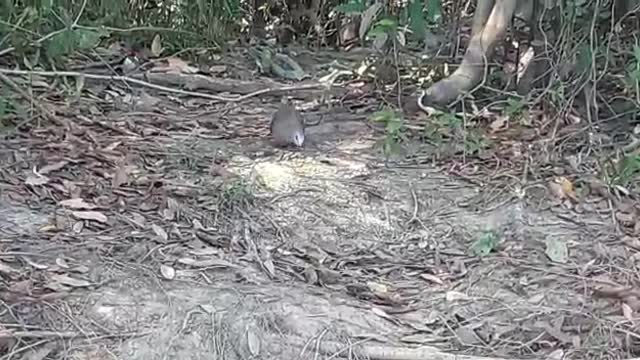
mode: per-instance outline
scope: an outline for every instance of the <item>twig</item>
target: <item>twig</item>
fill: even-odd
[[[23,75],[36,75],[48,77],[61,77],[65,76],[74,77],[84,77],[89,79],[123,81],[129,82],[157,90],[213,100],[223,102],[229,102],[233,103],[242,101],[252,97],[272,92],[282,92],[296,90],[303,90],[323,87],[323,84],[313,84],[293,86],[288,86],[277,88],[268,88],[259,90],[245,95],[234,97],[227,97],[219,96],[198,92],[187,91],[154,84],[126,76],[115,76],[92,74],[70,71],[29,71],[5,69],[0,69],[0,74]]]
[[[320,352],[330,355],[327,359],[334,359],[348,351],[352,351],[356,354],[362,357],[380,360],[408,360],[431,359],[453,360],[457,359],[474,360],[497,360],[500,358],[492,357],[486,357],[466,355],[464,356],[443,352],[434,347],[428,346],[422,346],[417,348],[399,347],[372,345],[361,345],[358,349],[353,346],[359,345],[371,340],[368,337],[346,347],[337,342],[326,341],[321,344]]]
[[[0,332],[0,339],[5,340],[5,339],[34,338],[42,339],[47,338],[73,338],[82,336],[77,332],[62,332],[52,331],[37,330],[33,331]]]
[[[418,210],[418,200],[414,189],[412,185],[410,185],[410,190],[413,200],[414,204],[414,208],[412,217],[407,221],[406,225],[408,225],[412,223],[414,221],[418,220],[417,216]]]
[[[322,190],[318,188],[312,187],[304,187],[306,188],[301,188],[289,193],[283,194],[276,196],[269,201],[270,204],[273,204],[281,200],[286,197],[295,196],[301,192],[309,191],[310,192],[322,192]]]

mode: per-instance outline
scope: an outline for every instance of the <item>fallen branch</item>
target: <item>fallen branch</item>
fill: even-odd
[[[90,79],[116,81],[121,81],[135,84],[161,91],[208,99],[221,102],[228,102],[233,103],[243,101],[249,98],[273,92],[281,92],[319,88],[326,86],[320,83],[294,86],[288,86],[277,88],[268,88],[259,90],[245,95],[234,97],[229,97],[219,96],[198,92],[189,91],[172,88],[154,84],[126,76],[115,76],[92,74],[69,71],[31,71],[4,69],[0,69],[0,74],[19,75],[37,75],[47,77],[82,77]]]
[[[356,347],[350,346],[345,347],[343,344],[336,342],[322,342],[320,345],[320,351],[326,354],[331,354],[330,359],[337,358],[345,353],[355,353],[365,358],[373,360],[421,360],[425,359],[436,360],[502,360],[501,358],[491,357],[484,357],[467,355],[453,354],[443,352],[434,347],[426,346],[415,348],[369,345],[360,345]],[[518,359],[508,359],[511,360],[520,360]]]

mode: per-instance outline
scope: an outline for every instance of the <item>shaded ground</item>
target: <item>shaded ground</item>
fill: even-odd
[[[266,143],[267,122],[278,100],[250,100],[234,108],[210,107],[207,111],[163,98],[155,107],[165,114],[113,110],[103,114],[104,104],[82,99],[77,106],[85,115],[69,114],[70,128],[39,128],[1,144],[0,272],[3,307],[0,311],[0,359],[212,359],[394,359],[455,358],[449,354],[510,358],[544,358],[564,353],[570,358],[622,358],[637,353],[635,326],[617,302],[593,296],[598,285],[629,284],[636,278],[632,249],[616,235],[606,200],[599,199],[568,211],[565,204],[554,201],[543,184],[526,184],[523,191],[495,173],[480,180],[446,174],[451,165],[386,164],[375,144],[380,137],[362,119],[342,120],[337,116],[308,131],[313,143],[302,151],[275,150]],[[482,258],[470,254],[470,246],[489,228],[503,240],[497,252]],[[552,263],[545,252],[557,243],[569,250],[567,263]],[[220,140],[221,133],[255,137]]]

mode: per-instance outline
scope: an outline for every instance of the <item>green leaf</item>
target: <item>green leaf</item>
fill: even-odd
[[[471,247],[471,251],[477,256],[485,256],[495,249],[499,243],[499,237],[494,231],[488,230],[487,231],[483,231],[479,238],[477,239]]]
[[[98,44],[102,35],[100,32],[89,30],[85,30],[79,29],[75,30],[77,43],[78,48],[84,50],[91,49],[95,48]]]
[[[0,98],[0,121],[2,121],[7,114],[8,112],[8,108],[6,100],[4,98]]]
[[[412,37],[417,40],[423,40],[426,35],[426,30],[427,24],[423,12],[423,4],[422,0],[413,0],[409,5],[409,26],[412,32]]]
[[[382,35],[386,35],[386,31],[385,28],[378,26],[373,26],[367,33],[367,35],[374,38]]]
[[[46,47],[48,56],[52,58],[56,58],[67,54],[74,50],[76,39],[75,33],[72,30],[68,29],[49,39]]]
[[[382,3],[376,2],[370,6],[362,13],[360,25],[358,30],[359,38],[363,40],[371,27],[371,25],[378,15],[378,13],[382,7]]]
[[[395,30],[396,26],[397,28],[397,23],[394,19],[386,17],[379,20],[376,24],[378,26],[391,30]]]
[[[337,5],[334,9],[337,13],[338,12],[350,15],[353,14],[360,14],[364,12],[367,8],[366,4],[362,1],[352,0],[345,3]]]
[[[10,20],[14,10],[14,4],[13,0],[4,0],[0,6],[0,14],[2,14],[2,18],[8,21]]]
[[[384,110],[378,111],[371,115],[371,120],[377,122],[385,122],[385,123],[393,120],[398,117],[396,115],[392,110],[386,109]]]
[[[442,0],[427,0],[427,21],[428,21],[433,24],[438,24],[440,21],[442,17]]]
[[[617,173],[614,179],[614,183],[619,185],[626,186],[637,176],[640,171],[640,155],[629,155],[631,156],[626,156],[621,160],[619,164]]]
[[[44,17],[45,17],[49,16],[53,8],[53,1],[55,0],[42,0],[38,1],[32,2],[34,8]]]
[[[640,63],[640,46],[636,45],[635,45],[633,49],[633,52],[635,59],[637,63]]]
[[[73,24],[75,17],[69,10],[68,8],[61,6],[57,6],[57,8],[58,18],[62,21],[65,26],[69,27]]]
[[[505,109],[505,113],[509,116],[516,117],[520,115],[524,107],[524,105],[522,101],[518,98],[511,97],[507,99],[507,105]]]
[[[397,27],[397,23],[392,19],[387,18],[383,18],[374,24],[374,26],[368,31],[367,35],[374,38],[378,41],[384,41],[388,36],[388,34],[395,32]]]
[[[452,113],[444,113],[441,115],[444,123],[451,129],[458,129],[462,128],[463,124],[463,119]]]
[[[389,133],[395,133],[399,131],[402,127],[403,124],[402,123],[399,119],[394,119],[392,120],[387,122],[386,127],[386,131]]]
[[[582,73],[587,71],[591,68],[592,62],[592,54],[593,56],[592,50],[588,43],[584,43],[579,47],[577,56],[576,57],[576,67],[578,72]]]

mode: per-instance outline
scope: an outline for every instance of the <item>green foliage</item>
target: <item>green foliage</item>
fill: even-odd
[[[640,100],[640,46],[635,45],[633,49],[633,57],[629,61],[626,67],[625,83],[627,87],[631,92],[635,93],[636,98]]]
[[[594,64],[592,60],[594,55],[591,47],[588,43],[583,43],[577,48],[578,52],[576,56],[576,71],[579,73],[584,73],[590,70]]]
[[[423,13],[423,4],[422,0],[414,0],[410,2],[408,9],[409,21],[409,27],[412,32],[412,37],[417,40],[421,40],[425,38],[427,30],[427,22],[425,17]]]
[[[637,178],[638,174],[640,174],[640,155],[633,154],[624,156],[613,169],[613,173],[611,179],[611,183],[614,185],[619,185],[625,187],[629,186],[630,183]]]
[[[369,34],[374,36],[383,33],[390,33],[396,31],[398,26],[396,20],[389,17],[378,20],[369,32]]]
[[[507,105],[504,110],[505,114],[506,115],[511,118],[519,118],[522,114],[525,107],[524,103],[521,99],[513,97],[509,97],[507,100]]]
[[[465,151],[466,154],[474,154],[486,148],[490,145],[490,141],[482,134],[472,128],[465,128],[463,119],[459,116],[455,114],[446,112],[442,112],[435,115],[425,124],[423,136],[428,140],[439,146],[450,142],[454,142],[458,151]]]
[[[574,22],[576,18],[580,18],[586,15],[589,11],[588,6],[589,0],[573,0],[571,1],[566,1],[565,16]]]
[[[512,96],[507,99],[507,104],[503,110],[503,114],[512,122],[519,122],[520,125],[528,126],[532,125],[532,120],[528,111],[528,104],[525,100],[527,99],[519,97]]]
[[[254,196],[248,183],[240,178],[237,178],[223,184],[221,189],[220,198],[222,207],[232,208],[238,205],[243,206],[241,205],[251,204],[254,200]]]
[[[337,5],[334,9],[337,13],[338,12],[349,15],[356,15],[361,14],[368,8],[364,0],[349,0],[342,4]]]
[[[448,113],[443,113],[435,116],[428,121],[424,129],[424,136],[429,140],[439,145],[445,142],[446,138],[454,136],[455,131],[461,128],[463,121],[454,114]]]
[[[479,236],[477,240],[473,243],[471,247],[471,251],[474,255],[482,257],[487,255],[497,248],[500,242],[500,238],[496,232],[492,230],[484,230]]]
[[[426,12],[427,16],[427,20],[431,25],[435,25],[440,23],[442,19],[442,0],[427,0],[427,7]]]
[[[465,151],[468,154],[474,154],[478,153],[482,150],[488,148],[490,144],[488,139],[483,135],[476,131],[472,131],[468,130],[467,131],[464,141]]]
[[[5,122],[6,117],[9,112],[9,105],[5,98],[4,97],[0,97],[0,131],[4,129],[7,125]]]
[[[373,24],[366,34],[377,41],[387,38],[405,38],[395,35],[402,29],[409,29],[411,34],[412,39],[417,41],[424,40],[429,33],[427,28],[437,24],[441,21],[442,13],[442,0],[426,0],[426,10],[424,0],[410,0],[407,7],[402,9],[399,14],[391,14],[390,9],[385,9],[377,15],[378,19],[367,19],[368,23],[364,25]],[[364,15],[370,8],[365,0],[348,0],[334,7],[334,11],[350,15]]]
[[[384,123],[386,135],[382,145],[384,154],[388,155],[400,153],[401,147],[400,143],[405,139],[404,132],[405,130],[403,118],[399,114],[388,109],[387,109],[374,113],[371,117],[371,121]]]
[[[15,53],[22,55],[32,55],[43,48],[43,54],[54,60],[63,60],[63,57],[77,51],[85,51],[97,47],[103,38],[116,35],[110,41],[123,40],[130,44],[143,44],[146,48],[150,45],[152,38],[158,33],[162,33],[163,45],[169,52],[191,47],[214,47],[221,39],[235,35],[234,30],[238,30],[240,13],[240,0],[201,0],[180,2],[174,1],[161,2],[153,0],[100,0],[92,1],[74,0],[0,0],[0,48],[11,46],[16,48]],[[37,42],[45,36],[49,37],[38,46]]]
[[[367,36],[374,38],[378,42],[382,43],[388,39],[397,39],[397,32],[398,24],[395,19],[390,17],[386,17],[379,20],[372,26],[368,32]]]
[[[108,32],[79,29],[67,29],[51,37],[46,43],[46,51],[48,56],[55,59],[61,56],[68,55],[76,51],[89,50],[95,48],[99,43],[102,36],[108,35]]]

